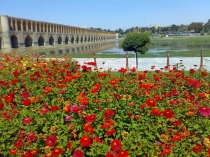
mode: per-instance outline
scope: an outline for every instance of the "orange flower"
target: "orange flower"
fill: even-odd
[[[185,114],[187,115],[190,116],[193,116],[195,113],[191,111],[189,111]]]

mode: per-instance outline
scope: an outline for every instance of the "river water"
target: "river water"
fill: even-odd
[[[48,56],[51,55],[62,55],[67,54],[65,55],[78,54],[88,54],[97,53],[98,55],[103,54],[119,54],[117,55],[125,54],[125,52],[122,48],[121,46],[122,40],[111,40],[109,41],[98,42],[90,43],[82,43],[68,44],[50,45],[37,47],[39,46],[31,47],[16,48],[10,49],[0,49],[0,53],[3,54],[10,53],[14,53],[22,55],[30,53],[31,54],[36,54]],[[160,53],[163,53],[169,51],[173,52],[184,51],[190,51],[186,48],[184,48],[176,47],[174,50],[174,47],[167,45],[165,46],[159,47],[157,48],[153,46],[153,47],[149,49],[147,53],[152,54],[157,54],[157,58]],[[134,54],[133,52],[129,52],[129,53]]]

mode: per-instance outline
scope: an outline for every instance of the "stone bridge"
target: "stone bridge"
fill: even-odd
[[[102,41],[110,39],[115,39],[117,38],[117,34],[115,33],[103,31],[88,29],[71,26],[64,25],[52,23],[47,22],[37,21],[26,19],[12,17],[5,15],[0,15],[0,49],[11,48],[27,47],[36,46],[55,45],[60,44],[70,44],[77,43]]]

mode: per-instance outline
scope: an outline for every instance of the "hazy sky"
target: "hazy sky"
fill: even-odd
[[[0,14],[16,17],[36,20],[68,25],[73,26],[84,26],[97,28],[108,29],[114,30],[118,28],[126,29],[135,26],[143,27],[146,26],[150,26],[150,24],[156,24],[162,26],[166,26],[174,24],[178,25],[183,24],[189,24],[192,22],[207,22],[208,19],[210,19],[210,0],[0,0]]]

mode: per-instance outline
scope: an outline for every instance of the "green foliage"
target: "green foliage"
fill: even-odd
[[[208,31],[208,35],[210,35],[210,28]]]
[[[148,49],[150,45],[151,41],[148,33],[147,32],[143,33],[139,34],[141,33],[134,32],[132,33],[127,34],[122,44],[122,49],[123,47],[124,51],[134,51],[135,53],[140,52],[138,53],[144,54]]]
[[[204,28],[200,33],[200,35],[204,36],[205,34]]]

